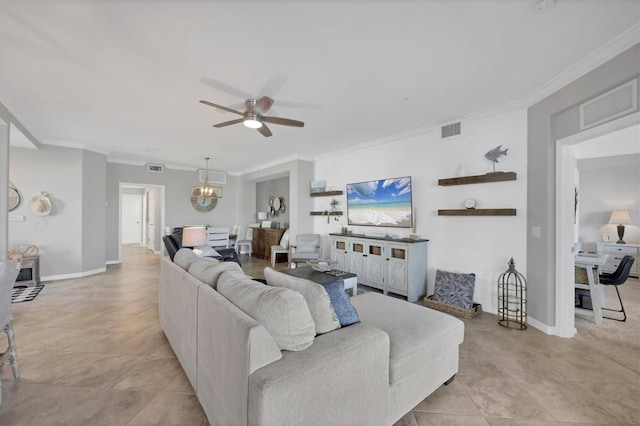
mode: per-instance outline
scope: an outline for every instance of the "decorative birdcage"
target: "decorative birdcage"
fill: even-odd
[[[526,293],[527,283],[525,277],[516,270],[513,258],[508,262],[508,270],[501,274],[498,280],[498,323],[502,326],[509,328],[520,330],[527,330]]]

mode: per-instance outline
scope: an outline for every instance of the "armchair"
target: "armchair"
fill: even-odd
[[[183,227],[176,227],[171,234],[163,236],[163,241],[167,250],[167,252],[172,261],[176,252],[182,247],[182,241]],[[231,247],[229,248],[220,248],[215,250],[220,254],[223,261],[233,261],[241,265],[235,248]]]
[[[308,260],[313,259],[319,259],[321,254],[321,236],[318,234],[298,234],[295,242],[289,244],[288,265],[291,270],[294,264],[296,267],[298,263],[304,263]]]

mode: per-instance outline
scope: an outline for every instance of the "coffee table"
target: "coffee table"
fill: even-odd
[[[286,274],[296,277],[310,280],[320,284],[324,284],[332,282],[339,278],[343,278],[345,290],[351,288],[353,296],[357,295],[357,275],[352,273],[345,272],[344,274],[338,276],[323,272],[319,272],[308,266],[302,266],[294,269],[291,269],[280,271]]]

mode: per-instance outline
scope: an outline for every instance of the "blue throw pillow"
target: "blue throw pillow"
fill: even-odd
[[[342,278],[339,278],[334,281],[325,284],[321,284],[327,292],[334,310],[339,320],[341,327],[344,327],[359,322],[357,311],[350,301],[349,295],[345,291],[344,286],[344,282]]]
[[[448,271],[437,270],[436,274],[433,300],[451,305],[460,307],[464,309],[471,309],[473,306],[473,300],[475,281],[475,273],[468,274],[448,272]]]

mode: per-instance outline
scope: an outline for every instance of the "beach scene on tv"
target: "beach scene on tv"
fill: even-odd
[[[348,225],[400,227],[407,228],[412,227],[411,177],[398,178],[377,180],[357,183],[347,184]]]

